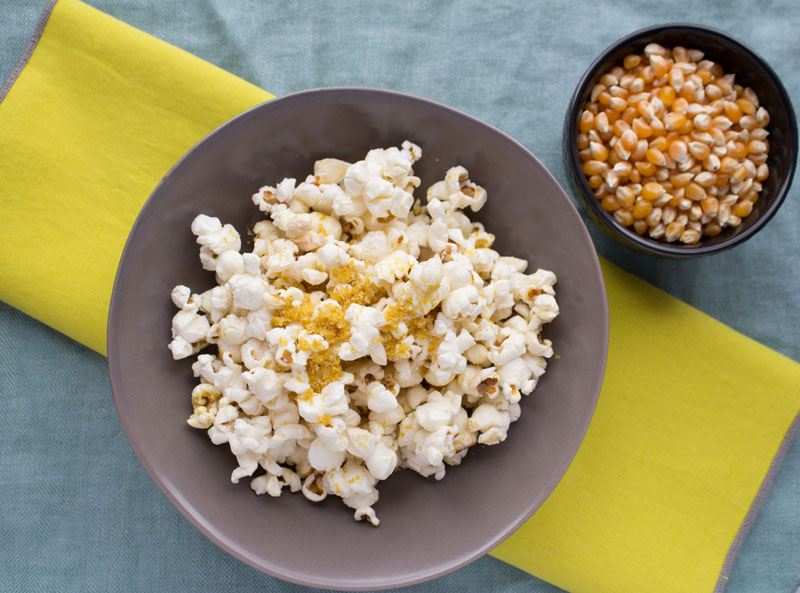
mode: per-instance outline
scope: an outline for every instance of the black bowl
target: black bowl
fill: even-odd
[[[564,154],[573,189],[580,195],[591,219],[603,230],[620,243],[642,253],[672,258],[687,258],[708,255],[732,248],[754,235],[774,216],[787,194],[794,175],[798,150],[797,123],[789,96],[773,69],[749,47],[721,31],[698,25],[678,23],[649,27],[625,36],[603,51],[583,75],[570,101],[565,121]],[[636,234],[633,230],[619,225],[602,207],[590,188],[582,170],[577,144],[579,118],[592,89],[601,77],[630,53],[641,53],[646,45],[654,42],[669,48],[678,45],[705,51],[705,58],[719,63],[727,73],[735,73],[737,83],[753,89],[770,115],[769,133],[770,150],[768,162],[770,173],[752,213],[735,228],[726,227],[716,238],[703,237],[696,245],[670,244]]]

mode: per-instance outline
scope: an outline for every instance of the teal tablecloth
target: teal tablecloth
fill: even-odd
[[[450,104],[499,127],[529,147],[562,182],[566,181],[561,161],[561,127],[566,103],[580,75],[597,53],[621,35],[644,26],[681,19],[721,27],[755,48],[778,71],[795,103],[799,104],[800,5],[790,0],[758,4],[741,1],[684,4],[598,1],[584,4],[575,1],[538,3],[507,0],[500,2],[274,2],[88,0],[95,7],[215,63],[279,95],[316,86],[359,85],[398,89]],[[103,358],[6,305],[0,306],[0,591],[308,591],[257,572],[217,549],[175,511],[140,467],[119,426]],[[731,252],[698,261],[670,262],[634,255],[592,230],[600,254],[744,333],[799,361],[800,351],[800,184],[798,180],[778,216],[755,238]],[[791,593],[800,586],[800,442],[794,443],[736,563],[726,593]],[[560,590],[488,556],[448,576],[407,590],[416,592],[511,591],[556,592]],[[0,1],[0,78],[10,72],[33,30],[45,0]],[[753,393],[753,406],[769,393]],[[0,257],[13,257],[2,244]]]

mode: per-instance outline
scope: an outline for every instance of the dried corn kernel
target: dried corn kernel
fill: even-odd
[[[725,226],[734,226],[751,213],[769,173],[767,162],[769,151],[768,131],[769,113],[760,104],[755,91],[735,83],[734,75],[725,73],[720,65],[703,57],[703,52],[679,46],[670,49],[657,44],[649,44],[642,54],[630,54],[617,66],[606,72],[594,86],[579,119],[578,151],[587,181],[605,210],[620,224],[656,240],[693,244],[705,237],[717,236]]]

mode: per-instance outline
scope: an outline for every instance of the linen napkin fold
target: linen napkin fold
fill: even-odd
[[[709,593],[722,590],[735,555],[798,424],[800,365],[749,339],[639,279],[603,261],[611,314],[611,337],[606,378],[594,418],[578,454],[559,485],[534,516],[491,554],[575,593]],[[0,94],[0,298],[104,354],[106,319],[112,283],[125,239],[141,206],[164,173],[191,146],[226,119],[272,97],[269,93],[75,0],[64,0],[48,5],[25,55]]]

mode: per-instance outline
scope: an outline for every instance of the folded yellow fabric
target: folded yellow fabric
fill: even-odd
[[[607,263],[603,263],[611,314],[611,344],[606,378],[597,411],[581,449],[557,489],[534,516],[492,554],[575,593],[709,592],[721,589],[756,501],[768,486],[769,477],[796,428],[800,399],[800,366]],[[126,238],[139,209],[163,174],[189,147],[222,122],[272,95],[203,61],[74,0],[62,0],[53,6],[26,64],[0,93],[0,246],[0,298],[104,354],[107,309],[116,266]],[[697,356],[696,345],[703,344],[703,357]]]

